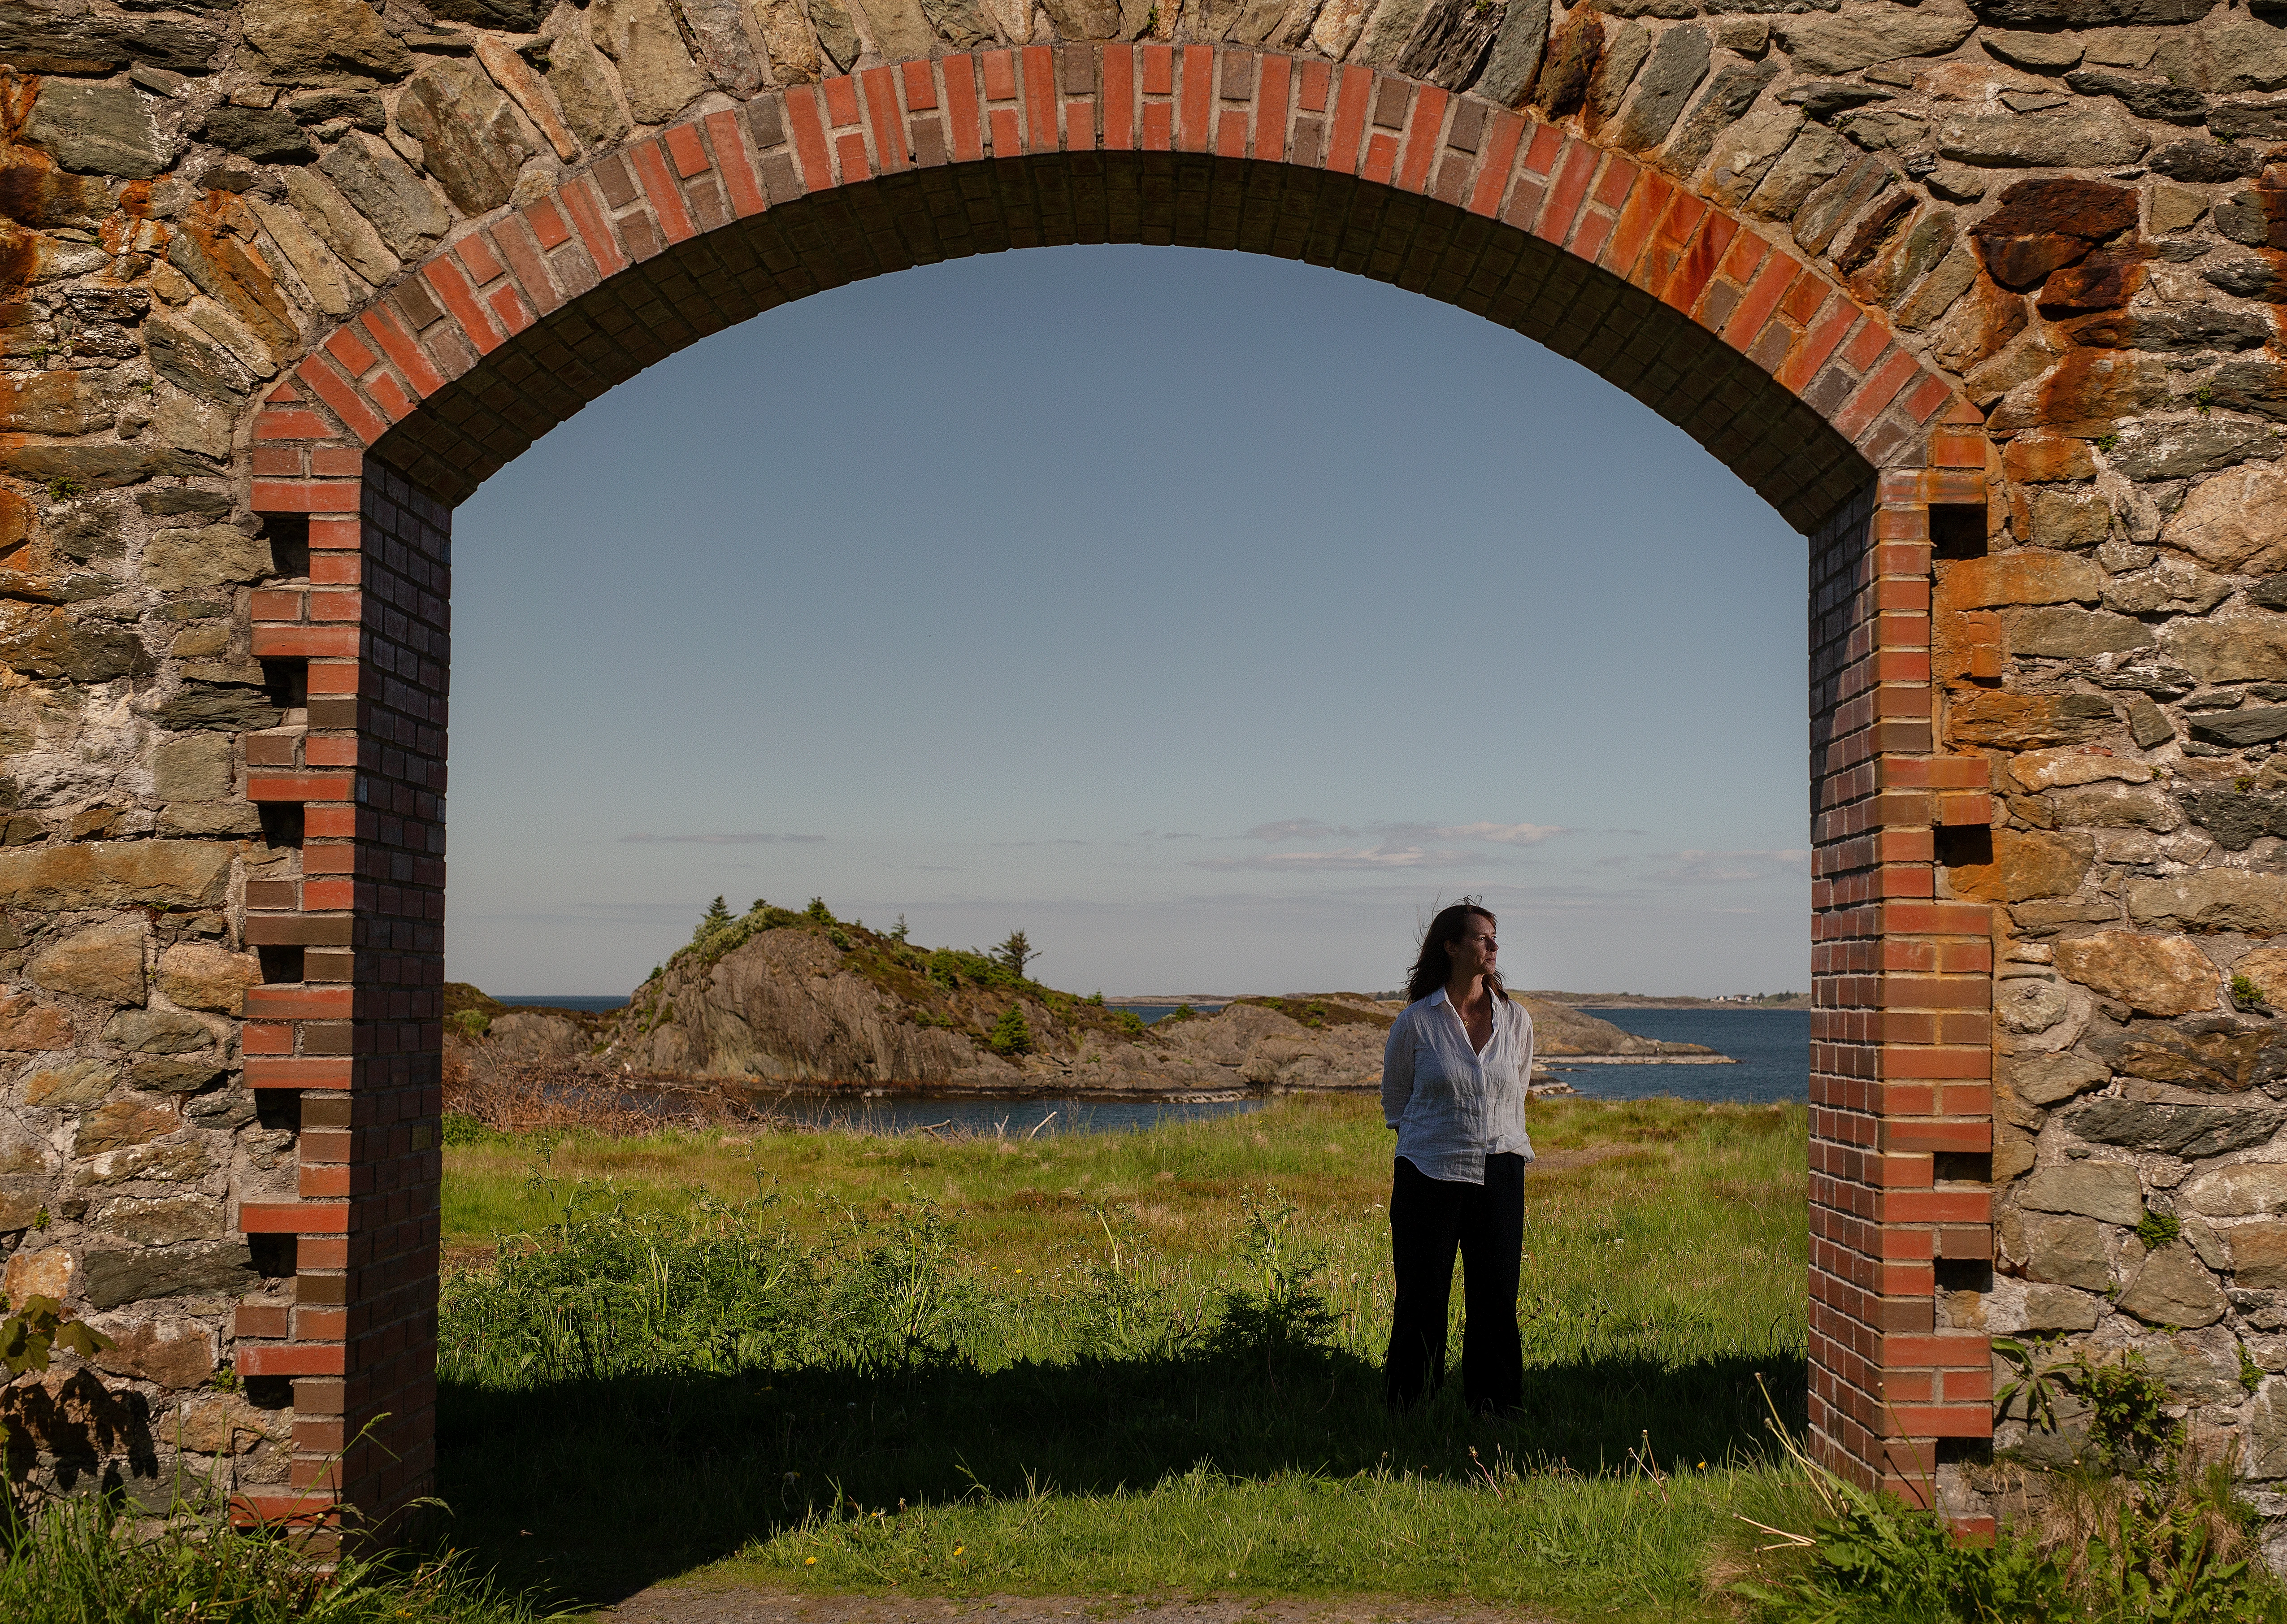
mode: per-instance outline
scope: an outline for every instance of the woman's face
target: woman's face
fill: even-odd
[[[1498,950],[1495,922],[1480,915],[1472,915],[1466,918],[1460,934],[1450,944],[1449,954],[1455,977],[1465,979],[1484,976],[1496,969]]]

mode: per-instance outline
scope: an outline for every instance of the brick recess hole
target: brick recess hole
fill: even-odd
[[[1991,1156],[1990,1153],[1941,1152],[1935,1154],[1933,1160],[1934,1179],[1937,1182],[1990,1184],[1991,1176]]]
[[[277,1410],[289,1409],[293,1404],[292,1378],[282,1376],[249,1376],[244,1379],[244,1397],[249,1405],[258,1409]]]
[[[1987,1293],[1992,1289],[1993,1273],[1991,1265],[1989,1260],[1959,1258],[1939,1258],[1934,1264],[1935,1283],[1939,1291]]]
[[[265,946],[257,947],[264,983],[267,985],[289,985],[301,982],[304,978],[304,951],[300,946]]]
[[[297,1089],[273,1089],[256,1090],[257,1121],[262,1128],[271,1130],[298,1131],[302,1124],[301,1095]]]
[[[297,1237],[289,1234],[259,1233],[245,1236],[252,1264],[257,1274],[265,1279],[291,1279],[296,1272]]]
[[[272,703],[289,712],[305,709],[308,701],[308,661],[305,659],[266,659],[260,661],[265,689]]]
[[[297,802],[265,802],[257,804],[265,844],[274,849],[299,849],[304,844],[305,821],[304,804]],[[297,963],[300,949],[296,947]]]
[[[1985,506],[1974,503],[1943,503],[1931,505],[1928,515],[1930,540],[1935,558],[1956,560],[1986,557],[1988,550],[1988,519]]]
[[[1990,865],[1994,860],[1991,830],[1989,825],[1968,824],[1941,827],[1935,831],[1935,853],[1940,865],[1948,868]]]
[[[261,516],[264,533],[270,543],[273,562],[273,575],[285,579],[305,579],[309,576],[310,540],[309,515],[303,513],[267,514]]]

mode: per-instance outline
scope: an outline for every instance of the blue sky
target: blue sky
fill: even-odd
[[[1804,541],[1679,431],[1574,364],[1455,308],[1337,272],[1223,251],[1097,247],[1023,251],[911,271],[803,299],[702,342],[612,392],[492,479],[456,518],[447,973],[499,993],[624,993],[685,939],[708,898],[829,905],[880,927],[905,914],[917,941],[967,947],[1025,929],[1051,985],[1112,992],[1383,989],[1397,984],[1419,921],[1437,900],[1478,892],[1501,916],[1505,970],[1518,986],[1710,993],[1808,986]]]

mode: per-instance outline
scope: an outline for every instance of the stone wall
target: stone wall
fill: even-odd
[[[542,432],[638,368],[725,325],[824,286],[951,256],[1049,242],[1181,242],[1306,257],[1444,297],[1571,355],[1683,425],[1814,540],[1812,804],[1818,920],[1814,1143],[1814,1419],[1834,1464],[1982,1517],[1968,1475],[1990,1429],[1988,1334],[2050,1328],[2098,1349],[2142,1348],[2252,1478],[2287,1478],[2287,1196],[2269,998],[2287,999],[2287,523],[2275,302],[2287,299],[2287,39],[2272,10],[2198,0],[252,0],[241,4],[0,3],[0,1233],[9,1291],[63,1294],[121,1343],[51,1417],[38,1470],[63,1484],[107,1471],[156,1494],[178,1463],[219,1473],[263,1514],[397,1504],[424,1483],[434,1245],[449,508]],[[389,1448],[330,1458],[385,1414]]]

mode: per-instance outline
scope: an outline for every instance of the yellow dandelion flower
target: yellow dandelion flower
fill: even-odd
[[[817,1557],[813,1556],[806,1558],[804,1565],[815,1565],[818,1560]]]

